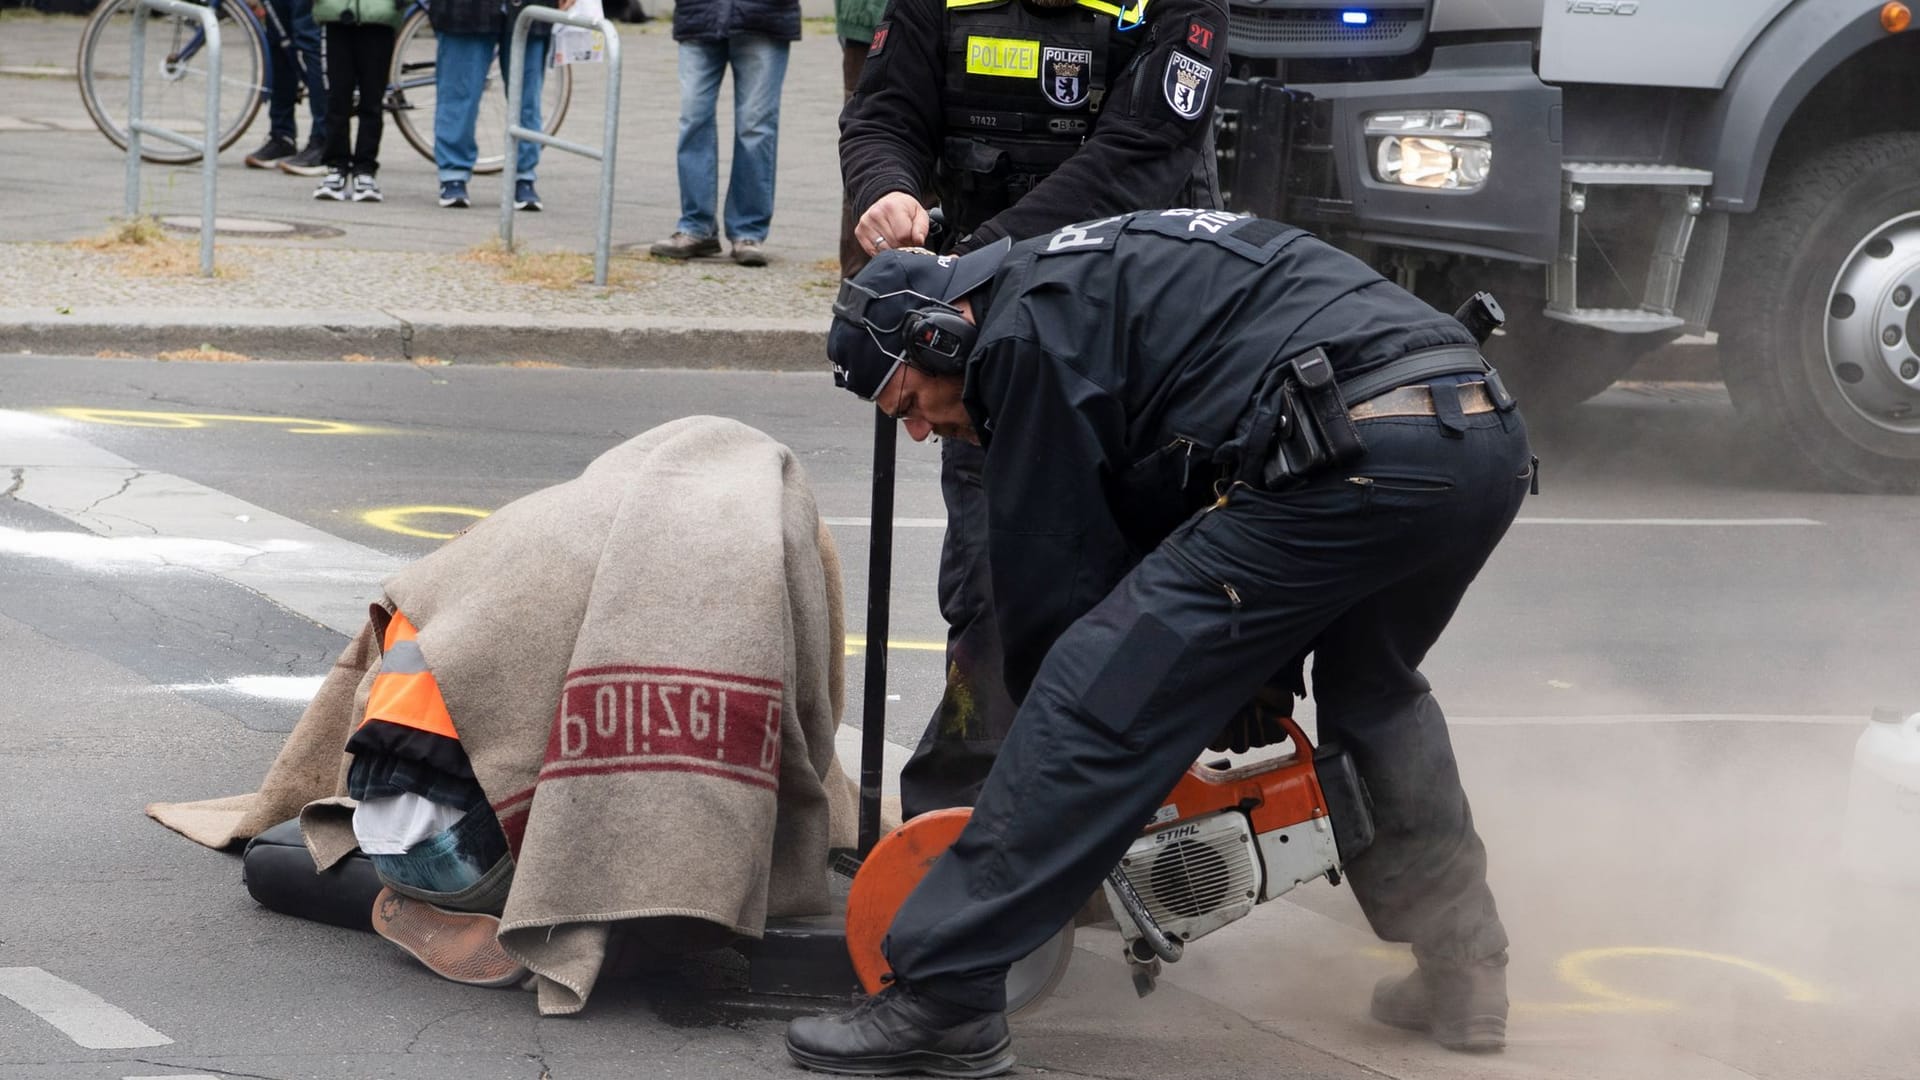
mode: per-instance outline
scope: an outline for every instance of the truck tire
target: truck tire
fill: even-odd
[[[1791,448],[1827,483],[1856,492],[1920,492],[1920,359],[1915,340],[1920,321],[1920,132],[1864,136],[1819,150],[1769,179],[1760,206],[1732,237],[1718,325],[1722,369],[1735,403],[1766,435]]]

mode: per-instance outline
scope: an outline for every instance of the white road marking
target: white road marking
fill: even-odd
[[[1612,518],[1526,517],[1517,518],[1515,524],[1528,525],[1662,527],[1821,527],[1825,522],[1803,518]],[[895,518],[894,528],[945,529],[946,521],[942,518]],[[871,528],[871,517],[824,517],[825,523],[832,527]]]
[[[36,967],[0,968],[0,997],[6,997],[61,1031],[77,1044],[87,1049],[121,1049],[171,1044],[173,1040],[142,1023],[130,1014],[88,991]]]
[[[18,554],[120,565],[166,565],[210,573],[243,586],[343,634],[354,635],[366,619],[368,602],[379,596],[379,582],[405,563],[402,559],[359,545],[184,478],[149,470],[67,433],[69,423],[33,414],[0,410],[0,466],[13,470],[14,497],[54,513],[98,535],[21,534],[7,529],[4,538]],[[45,550],[26,550],[33,544],[45,545]]]
[[[1526,517],[1516,518],[1515,524],[1534,525],[1665,527],[1823,527],[1825,522],[1803,518],[1761,518],[1745,519],[1723,518],[1578,518]]]
[[[1615,714],[1524,716],[1448,716],[1447,723],[1456,726],[1585,726],[1724,723],[1756,725],[1761,724],[1780,724],[1864,727],[1869,719],[1864,715],[1773,714]]]
[[[911,528],[944,529],[947,521],[943,518],[896,518],[893,523],[895,528]],[[872,522],[871,517],[823,517],[823,521],[831,527],[848,527],[871,528]]]
[[[291,676],[239,676],[220,683],[174,684],[163,688],[175,692],[223,691],[246,696],[276,700],[304,702],[311,700],[323,682],[324,676],[299,677]]]
[[[860,730],[844,724],[836,732],[836,755],[843,769],[857,784],[860,777],[862,748]],[[882,794],[896,794],[899,790],[899,777],[901,770],[911,755],[909,748],[888,741],[884,744]]]

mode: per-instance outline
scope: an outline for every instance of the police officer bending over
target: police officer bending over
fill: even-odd
[[[916,441],[932,434],[984,445],[992,575],[1018,717],[961,836],[896,914],[886,948],[896,981],[851,1013],[794,1021],[786,1039],[797,1062],[824,1071],[988,1076],[1012,1065],[1004,1008],[1006,970],[1062,926],[1139,834],[1179,776],[1274,674],[1311,650],[1320,739],[1345,745],[1373,797],[1377,840],[1345,868],[1365,913],[1382,939],[1412,943],[1419,970],[1375,989],[1373,1015],[1464,1051],[1504,1045],[1506,941],[1440,709],[1418,667],[1516,513],[1533,474],[1525,426],[1465,327],[1295,227],[1209,210],[1133,212],[945,261],[924,253],[885,253],[842,288],[828,345],[839,383],[903,422]]]
[[[1218,205],[1212,135],[1214,101],[1225,75],[1227,22],[1224,0],[894,0],[874,34],[858,87],[842,114],[840,147],[848,204],[859,220],[854,233],[866,253],[927,242],[929,221],[922,199],[937,199],[946,216],[946,249],[963,253],[1001,238],[1025,239],[1080,220],[1142,208]],[[999,674],[1002,665],[983,557],[987,544],[979,486],[980,452],[966,444],[950,443],[942,447],[942,487],[950,519],[941,557],[940,606],[950,628],[946,693],[902,779],[903,808],[908,816],[944,806],[971,804],[1014,714]]]

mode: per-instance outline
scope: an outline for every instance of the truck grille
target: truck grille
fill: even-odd
[[[1342,8],[1276,8],[1237,4],[1230,5],[1229,27],[1232,52],[1265,57],[1375,56],[1409,52],[1418,46],[1425,32],[1425,14],[1420,11],[1377,11],[1366,25],[1350,25],[1341,21]]]

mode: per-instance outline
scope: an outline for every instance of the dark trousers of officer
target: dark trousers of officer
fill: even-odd
[[[947,512],[947,527],[939,565],[938,594],[940,609],[949,627],[945,692],[924,734],[901,774],[902,811],[905,818],[936,809],[974,804],[1017,712],[1003,681],[1003,656],[988,569],[986,511],[981,475],[985,452],[970,443],[949,439],[942,441],[941,484]]]
[[[1512,412],[1467,415],[1463,432],[1446,433],[1432,416],[1361,421],[1368,454],[1355,465],[1283,494],[1235,488],[1225,507],[1197,514],[1149,554],[1100,604],[1066,631],[1048,654],[962,834],[898,912],[886,946],[896,976],[936,996],[976,1010],[1003,1010],[1006,969],[1058,930],[1112,869],[1172,786],[1232,714],[1286,661],[1312,646],[1320,739],[1345,745],[1372,795],[1377,831],[1375,844],[1347,867],[1348,878],[1376,934],[1410,944],[1422,962],[1463,962],[1492,957],[1508,944],[1486,881],[1486,857],[1460,783],[1444,719],[1418,667],[1518,510],[1531,476],[1523,421]]]

